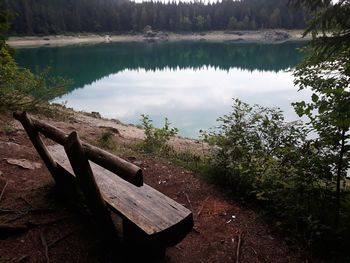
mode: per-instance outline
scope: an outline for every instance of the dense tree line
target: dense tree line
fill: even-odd
[[[58,0],[54,1],[44,0],[8,0],[4,2],[7,8],[17,15],[10,30],[10,34],[53,34],[69,32],[115,32],[142,31],[146,25],[150,25],[153,29],[168,31],[191,31],[214,30],[248,30],[272,28],[284,28],[288,29],[299,28],[305,28],[304,13],[301,9],[293,9],[288,4],[289,0],[243,0],[239,1],[227,0],[220,2],[206,4],[197,1],[188,3],[176,2],[165,3],[157,2],[148,2],[138,3],[122,0]]]

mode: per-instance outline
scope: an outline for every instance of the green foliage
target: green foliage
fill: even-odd
[[[214,130],[203,134],[204,139],[210,144],[211,151],[209,157],[209,162],[211,179],[242,199],[254,200],[263,205],[267,214],[271,215],[276,226],[286,232],[290,238],[296,238],[303,241],[306,245],[311,246],[316,244],[330,234],[335,217],[334,194],[333,168],[323,158],[329,154],[325,148],[320,147],[320,142],[307,139],[309,132],[301,122],[286,123],[281,111],[274,108],[268,108],[256,105],[251,106],[236,99],[233,105],[233,112],[218,119],[220,125]],[[350,209],[344,206],[343,213],[344,218],[350,216]],[[344,224],[341,229],[347,229]]]
[[[209,173],[209,166],[207,160],[207,156],[201,155],[190,150],[186,150],[184,151],[177,151],[171,152],[171,153],[168,157],[173,163],[179,166],[183,167],[192,171],[204,177],[206,177]]]
[[[292,123],[285,123],[281,110],[271,108],[267,108],[256,105],[252,107],[247,104],[236,99],[233,106],[233,112],[218,119],[221,124],[216,130],[208,133],[203,133],[205,140],[212,146],[211,159],[211,166],[224,178],[219,178],[231,186],[235,186],[235,192],[250,197],[254,196],[260,199],[270,199],[273,195],[269,196],[264,186],[277,189],[284,184],[284,176],[288,177],[295,171],[294,164],[299,158],[298,154],[305,142],[306,132],[298,122]]]
[[[166,117],[163,128],[158,128],[154,127],[151,120],[148,115],[142,114],[142,125],[144,129],[145,138],[141,146],[141,148],[147,152],[163,153],[168,154],[171,149],[168,143],[171,137],[175,136],[178,132],[178,128],[170,127],[171,124]]]
[[[349,57],[349,45],[350,37],[349,24],[350,0],[344,0],[334,1],[330,0],[290,0],[290,2],[297,6],[302,6],[308,11],[309,15],[308,26],[303,35],[312,34],[313,39],[310,44],[314,51],[311,56],[313,61],[323,61],[333,57],[336,54],[340,54],[346,51],[347,55],[345,56]]]
[[[29,70],[19,68],[7,49],[4,46],[0,51],[1,60],[0,62],[1,66],[0,71],[0,99],[1,101],[0,110],[37,110],[42,107],[47,107],[47,102],[56,97],[65,93],[68,82],[63,79],[50,77],[48,75],[48,70],[36,75]]]
[[[13,57],[13,51],[6,43],[6,39],[4,35],[8,27],[8,20],[10,16],[5,11],[1,11],[0,14],[0,102],[1,100],[0,110],[32,110],[47,106],[47,102],[55,97],[64,93],[68,82],[60,78],[49,77],[48,70],[36,75],[26,69],[19,68]]]
[[[315,0],[310,1],[298,0],[297,3],[305,6],[310,12],[312,16],[305,34],[312,33],[313,38],[309,47],[309,55],[296,69],[294,73],[295,79],[295,83],[301,89],[310,89],[312,92],[311,102],[300,101],[294,104],[295,109],[299,116],[307,116],[310,120],[309,125],[318,134],[317,143],[320,150],[320,158],[331,168],[332,174],[331,179],[335,179],[336,183],[335,200],[336,214],[334,224],[335,228],[338,228],[341,218],[342,186],[341,182],[346,180],[346,173],[349,168],[349,164],[350,136],[349,132],[350,120],[350,26],[349,21],[350,1],[346,0],[341,0],[334,4],[330,0],[325,1]]]
[[[69,2],[69,9],[66,0],[46,1],[32,0],[31,2],[25,1],[6,1],[7,6],[14,12],[18,14],[11,29],[12,34],[55,34],[69,32],[126,32],[131,30],[141,32],[146,25],[150,25],[154,30],[177,31],[192,31],[238,29],[243,30],[272,28],[279,27],[288,29],[305,27],[303,10],[291,10],[288,5],[288,0],[262,0],[218,1],[213,3],[195,2],[178,3],[174,1],[163,3],[159,1],[138,3],[133,1],[102,0],[96,1],[77,0]],[[233,23],[232,17],[236,18],[237,24]]]
[[[10,125],[5,125],[2,129],[6,135],[9,135],[15,132],[16,132],[16,128]]]
[[[99,146],[103,148],[104,149],[111,150],[115,150],[116,146],[115,141],[113,139],[114,135],[111,131],[107,130],[108,131],[104,131],[97,140]]]

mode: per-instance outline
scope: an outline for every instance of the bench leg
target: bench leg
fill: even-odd
[[[131,255],[133,260],[138,260],[136,259],[142,260],[142,262],[150,261],[151,262],[161,262],[164,260],[166,252],[166,247],[158,242],[152,239],[137,227],[127,220],[123,220],[123,240],[126,246],[127,254]]]

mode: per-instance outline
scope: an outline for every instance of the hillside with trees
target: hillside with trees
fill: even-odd
[[[173,1],[168,3],[154,2],[146,2],[138,3],[122,0],[101,0],[97,1],[81,0],[59,0],[55,1],[43,0],[34,0],[29,2],[25,0],[6,0],[3,7],[10,10],[16,15],[10,30],[11,35],[55,34],[71,32],[134,32],[141,31],[149,24],[153,29],[167,31],[194,31],[217,30],[251,30],[281,28],[290,29],[300,29],[305,27],[305,16],[302,9],[291,8],[288,4],[289,0],[244,0],[240,1],[224,0],[219,2],[206,4],[200,1],[186,3]]]

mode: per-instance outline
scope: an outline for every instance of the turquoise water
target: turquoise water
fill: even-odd
[[[149,114],[155,125],[162,125],[164,117],[168,117],[175,127],[179,128],[180,135],[194,138],[198,137],[198,131],[215,126],[217,117],[230,112],[233,98],[239,98],[249,103],[280,107],[285,113],[287,120],[295,120],[297,117],[290,104],[294,101],[308,98],[309,94],[297,92],[297,88],[293,87],[293,78],[290,71],[302,58],[297,49],[305,44],[298,42],[288,42],[280,44],[236,43],[183,42],[149,43],[133,42],[129,43],[108,43],[92,45],[80,45],[57,47],[23,48],[17,50],[16,59],[20,65],[35,70],[50,66],[53,75],[59,75],[73,80],[73,84],[67,94],[54,100],[78,110],[97,111],[105,117],[118,119],[126,123],[139,124],[141,114]]]

